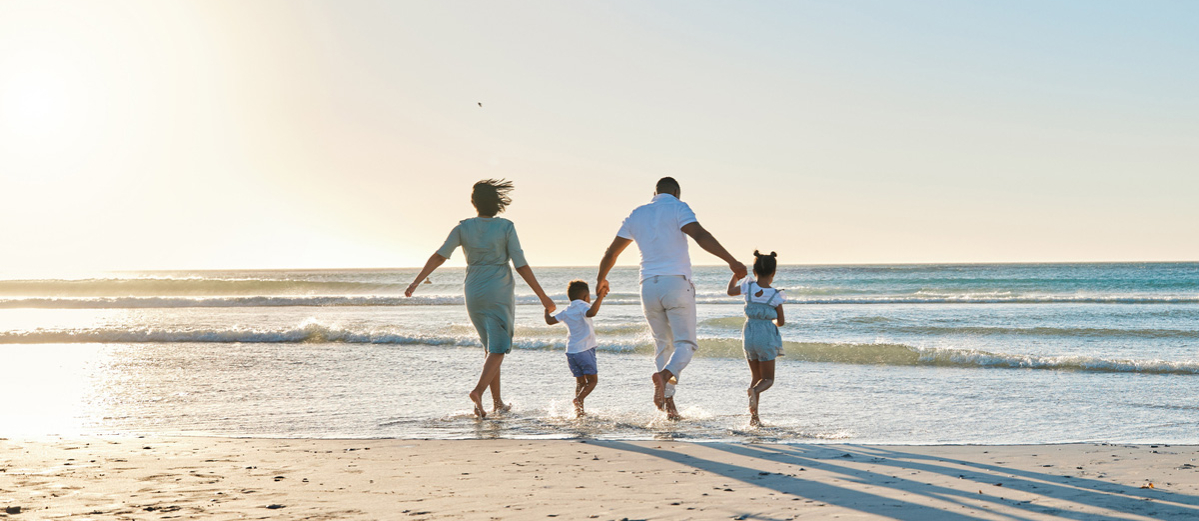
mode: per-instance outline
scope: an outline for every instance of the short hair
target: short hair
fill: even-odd
[[[503,179],[486,179],[473,184],[471,201],[481,215],[492,216],[502,213],[512,201],[508,194],[514,189],[514,183]]]
[[[590,294],[588,284],[582,280],[577,279],[569,282],[567,294],[570,300],[579,300]]]
[[[754,250],[755,260],[753,267],[754,274],[758,276],[769,276],[775,273],[777,266],[777,253],[772,251],[769,255],[761,254],[758,250]]]
[[[673,177],[664,177],[657,181],[656,188],[656,192],[660,194],[673,194],[681,191],[679,184]]]

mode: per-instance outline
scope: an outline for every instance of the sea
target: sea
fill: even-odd
[[[700,349],[680,379],[676,400],[684,419],[671,422],[652,405],[653,346],[641,311],[636,267],[618,267],[610,277],[612,290],[597,316],[599,384],[586,403],[588,415],[576,419],[570,403],[575,386],[564,357],[566,326],[544,324],[541,307],[526,286],[518,284],[515,348],[502,364],[502,396],[512,410],[475,419],[466,394],[476,383],[485,356],[463,306],[463,269],[440,269],[410,299],[402,296],[416,269],[127,272],[80,278],[0,278],[0,435],[167,434],[251,437],[454,439],[599,439],[798,443],[938,444],[1119,443],[1199,443],[1199,263],[1083,263],[1047,264],[808,265],[779,267],[774,286],[786,289],[784,349],[773,387],[761,396],[762,427],[749,425],[745,393],[751,377],[741,349],[742,302],[724,294],[731,273],[724,267],[696,267]],[[534,268],[539,280],[562,308],[568,281],[578,278],[594,283],[595,267]]]

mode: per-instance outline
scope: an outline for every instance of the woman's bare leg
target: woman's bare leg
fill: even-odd
[[[474,403],[475,407],[474,411],[477,417],[482,418],[486,417],[486,412],[483,407],[481,400],[483,393],[499,375],[501,365],[503,361],[504,355],[496,353],[488,353],[477,385],[473,391],[469,393],[469,397]]]
[[[493,400],[493,412],[505,412],[511,409],[511,405],[503,403],[501,396],[501,373],[503,372],[498,369],[493,380],[489,387]]]

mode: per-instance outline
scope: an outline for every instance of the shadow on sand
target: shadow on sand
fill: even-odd
[[[950,458],[911,453],[891,447],[800,445],[748,445],[717,443],[702,446],[749,459],[742,464],[726,463],[660,448],[651,448],[627,442],[592,442],[610,448],[649,455],[770,490],[883,517],[905,520],[966,520],[1002,518],[1016,520],[1051,517],[1111,521],[1140,517],[1180,519],[1199,519],[1199,497],[1159,490],[1150,490],[1099,480],[1040,472]],[[933,473],[961,481],[963,486],[955,488],[934,484],[918,473]],[[829,472],[838,481],[805,479],[801,469]],[[777,464],[785,464],[793,472],[764,475],[763,468],[778,468]],[[1083,511],[1038,504],[1042,500],[1058,505],[1069,503],[1080,506]],[[747,512],[743,519],[779,519]],[[1014,500],[1003,496],[1030,496],[1034,499]],[[996,484],[1002,483],[1003,495],[994,493]],[[893,493],[865,491],[888,489]],[[768,461],[777,465],[761,465]]]

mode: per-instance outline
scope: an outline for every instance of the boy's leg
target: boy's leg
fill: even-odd
[[[504,354],[494,353],[488,353],[478,382],[474,390],[469,395],[470,399],[474,402],[475,408],[474,412],[478,418],[483,418],[487,415],[483,408],[481,400],[483,393],[491,384],[493,380],[497,378],[504,358]]]
[[[587,380],[587,376],[578,376],[576,379],[576,387],[575,396],[572,401],[575,408],[576,417],[582,417],[584,414],[584,404],[583,399],[585,398],[584,389],[586,388]]]

